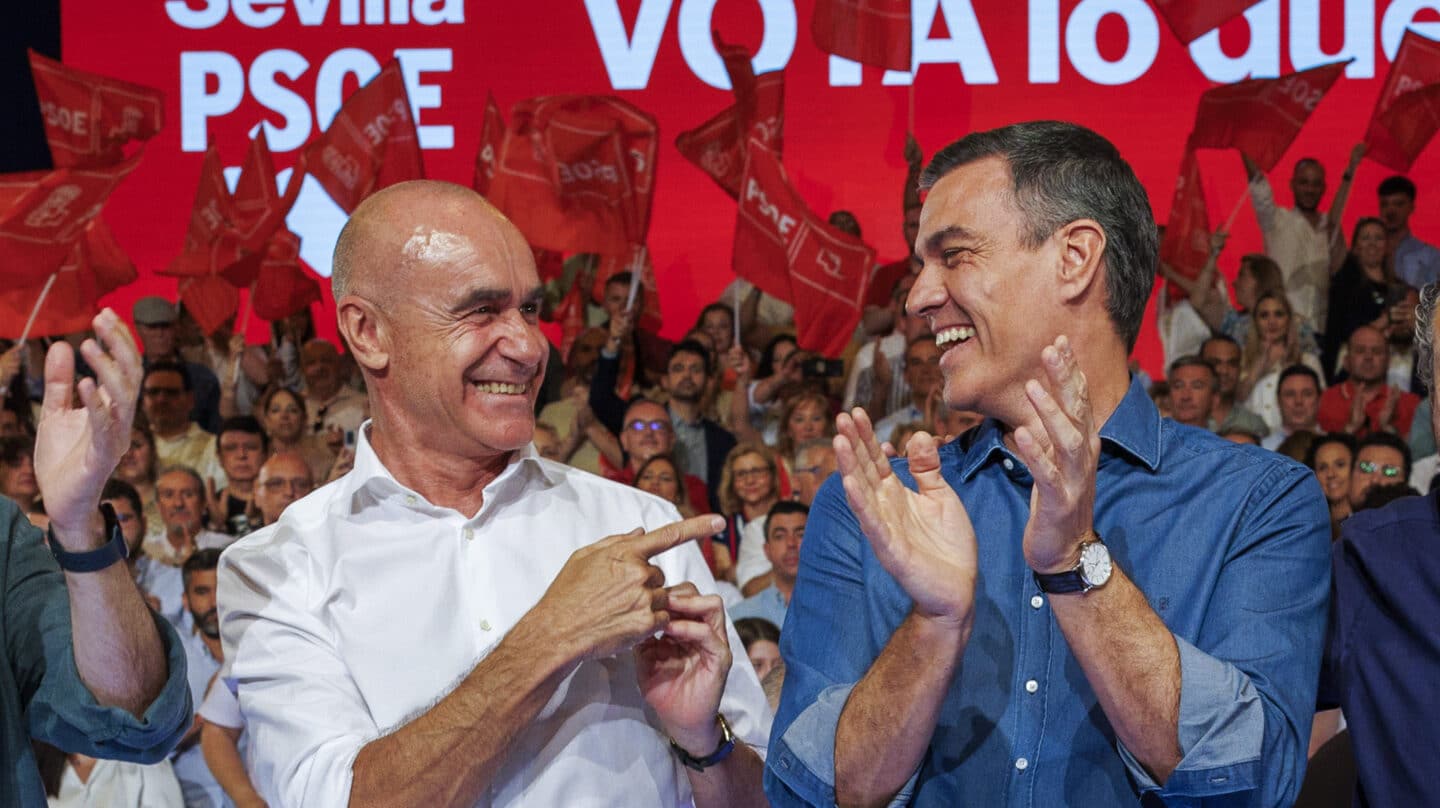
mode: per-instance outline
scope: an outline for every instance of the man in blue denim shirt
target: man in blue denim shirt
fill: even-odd
[[[51,347],[45,365],[45,397],[35,445],[36,473],[52,526],[48,537],[27,523],[13,501],[0,500],[0,674],[0,805],[43,808],[47,802],[29,742],[31,736],[73,753],[149,763],[163,759],[189,727],[193,713],[186,681],[185,656],[173,629],[147,608],[125,563],[124,538],[113,516],[101,517],[100,489],[128,446],[141,375],[141,360],[124,324],[108,308],[94,319],[97,336],[82,343],[80,353],[98,377],[78,384],[80,406],[73,406],[74,355],[63,342]]]
[[[1314,476],[1285,458],[1163,420],[1126,367],[1153,281],[1157,244],[1144,189],[1110,143],[1081,127],[1047,121],[970,135],[937,154],[921,181],[929,189],[916,248],[924,266],[907,302],[938,335],[947,406],[985,413],[983,425],[941,449],[924,433],[911,439],[908,461],[888,462],[863,412],[840,416],[837,455],[842,470],[816,496],[781,645],[788,669],[765,778],[774,805],[910,803],[929,806],[1290,805],[1303,773],[1328,598],[1328,509]]]

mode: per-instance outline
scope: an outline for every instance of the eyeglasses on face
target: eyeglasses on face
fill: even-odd
[[[1399,467],[1394,465],[1385,465],[1381,466],[1371,461],[1360,461],[1357,465],[1358,470],[1365,474],[1374,474],[1378,471],[1381,475],[1387,478],[1398,478],[1403,470]]]
[[[629,422],[624,425],[625,430],[633,431],[638,433],[642,433],[646,431],[661,432],[669,431],[671,427],[670,423],[666,421],[657,419],[649,421],[637,420]]]

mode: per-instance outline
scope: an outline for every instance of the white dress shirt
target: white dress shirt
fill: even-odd
[[[1317,329],[1324,329],[1326,325],[1330,276],[1330,245],[1332,237],[1328,227],[1329,213],[1321,213],[1318,225],[1313,225],[1299,210],[1278,206],[1268,179],[1261,174],[1250,185],[1253,204],[1262,232],[1265,254],[1274,259],[1281,269],[1288,298],[1295,311]]]
[[[484,490],[484,504],[472,518],[434,504],[394,480],[368,443],[368,425],[359,431],[354,471],[289,506],[278,523],[243,538],[224,553],[219,570],[219,595],[225,655],[251,740],[246,765],[259,792],[273,806],[346,806],[356,757],[364,745],[413,721],[453,689],[538,601],[574,551],[608,535],[658,527],[679,519],[674,507],[653,495],[541,458],[527,445]],[[478,806],[683,806],[692,804],[689,782],[638,687],[633,657],[627,653],[579,665],[561,684],[529,727],[508,741],[508,754]],[[729,631],[734,657],[721,707],[737,736],[763,754],[772,720],[762,691],[732,626]],[[670,585],[689,580],[707,594],[716,590],[698,547],[691,544],[654,557]]]
[[[96,761],[88,779],[82,783],[73,767],[67,762],[61,778],[57,795],[47,800],[49,808],[186,808],[180,786],[169,762],[165,761],[152,765],[101,759]]]

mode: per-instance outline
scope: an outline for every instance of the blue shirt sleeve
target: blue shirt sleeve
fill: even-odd
[[[100,706],[81,679],[74,660],[69,601],[64,576],[48,550],[42,533],[21,517],[16,509],[6,508],[5,543],[4,577],[5,653],[12,668],[25,710],[31,736],[63,749],[96,757],[143,763],[157,763],[173,749],[191,723],[194,712],[186,678],[185,654],[173,628],[162,618],[154,616],[168,663],[167,683],[141,719],[120,708]]]
[[[1120,753],[1141,792],[1155,792],[1169,806],[1290,806],[1303,779],[1309,733],[1313,717],[1330,592],[1328,508],[1313,474],[1292,464],[1270,466],[1242,504],[1244,528],[1235,536],[1200,632],[1193,642],[1177,636],[1182,674],[1178,739],[1183,757],[1162,788],[1121,744]]]

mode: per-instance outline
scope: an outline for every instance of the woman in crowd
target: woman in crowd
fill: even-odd
[[[35,512],[39,494],[33,463],[34,439],[22,435],[0,438],[0,494],[14,500],[27,516]]]
[[[332,468],[336,458],[323,436],[306,432],[305,425],[309,422],[304,398],[283,387],[273,387],[261,397],[259,408],[259,419],[270,440],[272,453],[294,452],[305,458],[316,480],[329,480]]]
[[[164,533],[164,526],[161,519],[156,494],[156,482],[158,474],[158,464],[153,435],[145,424],[138,420],[132,425],[129,448],[121,457],[113,477],[131,485],[141,497],[146,525],[146,538],[160,538]]]
[[[742,618],[734,622],[737,633],[758,676],[762,681],[778,662],[780,658],[779,646],[780,629],[769,621],[762,618]]]
[[[1315,472],[1330,508],[1332,539],[1338,537],[1340,522],[1352,513],[1348,498],[1355,451],[1355,443],[1352,437],[1343,433],[1333,433],[1318,437],[1311,445],[1305,463]]]
[[[765,515],[780,496],[775,455],[768,447],[757,443],[740,443],[728,454],[722,470],[719,497],[723,514],[727,519],[727,530],[716,538],[715,556],[717,575],[735,583],[747,597],[768,585],[768,564],[763,554]]]
[[[1339,350],[1359,326],[1368,324],[1384,332],[1390,324],[1390,310],[1403,291],[1403,286],[1397,282],[1386,254],[1386,233],[1383,223],[1378,218],[1365,217],[1358,220],[1353,231],[1350,249],[1332,279],[1329,294],[1329,304],[1322,359],[1328,378],[1333,379]]]
[[[1256,301],[1242,347],[1241,372],[1236,394],[1237,400],[1244,400],[1246,407],[1261,417],[1272,432],[1281,429],[1281,415],[1277,395],[1279,373],[1285,368],[1297,363],[1305,364],[1323,376],[1318,359],[1311,353],[1302,349],[1298,320],[1286,295],[1281,291],[1270,290],[1260,294]]]
[[[776,442],[776,450],[784,463],[793,456],[795,446],[816,438],[834,436],[834,423],[830,410],[830,400],[817,390],[802,388],[799,392],[785,399],[781,407],[779,436]]]
[[[643,462],[637,471],[634,483],[636,488],[658,496],[674,505],[683,517],[688,518],[697,514],[689,502],[686,489],[682,481],[684,476],[673,458],[667,454],[658,454]],[[715,541],[700,541],[699,545],[703,556],[712,573],[716,573],[715,548]]]
[[[798,347],[794,337],[788,334],[778,334],[769,341],[760,355],[758,364],[754,363],[743,347],[730,349],[726,362],[736,370],[736,393],[731,400],[732,409],[727,425],[740,442],[763,442],[773,446],[778,437],[778,414],[783,392],[791,385],[801,381],[800,364],[789,360],[792,355],[797,355]]]

